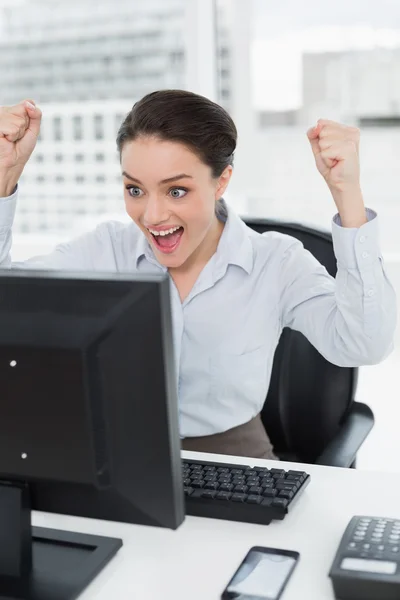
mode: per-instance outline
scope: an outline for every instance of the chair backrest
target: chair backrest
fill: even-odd
[[[275,353],[270,385],[264,407],[261,414],[264,425],[273,444],[277,455],[282,459],[311,463],[315,461],[339,429],[353,402],[357,384],[358,369],[339,367],[327,361],[300,332],[284,328]],[[300,224],[263,219],[242,218],[246,224],[257,232],[262,233],[272,230],[293,236],[301,241],[306,249],[310,251],[332,276],[336,276],[337,266],[330,233]]]

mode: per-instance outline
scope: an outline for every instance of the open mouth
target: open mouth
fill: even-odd
[[[182,236],[184,231],[184,227],[175,227],[168,231],[169,232],[164,231],[156,232],[149,230],[153,241],[158,250],[165,254],[169,254],[175,251],[178,247],[181,241]]]

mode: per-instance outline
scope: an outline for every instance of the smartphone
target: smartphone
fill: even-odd
[[[278,600],[282,593],[296,565],[300,555],[298,552],[294,551],[263,547],[256,546],[251,548],[228,584],[221,596],[222,600]]]

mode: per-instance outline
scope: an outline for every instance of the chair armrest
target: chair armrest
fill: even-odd
[[[365,404],[357,402],[353,402],[351,409],[336,435],[327,446],[317,460],[315,464],[339,467],[349,467],[354,463],[357,452],[373,427],[374,423],[374,416],[372,410]]]

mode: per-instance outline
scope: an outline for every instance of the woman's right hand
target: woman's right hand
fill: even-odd
[[[0,197],[6,197],[12,193],[21,175],[26,164],[35,148],[40,129],[42,114],[39,108],[37,108],[32,100],[25,100],[19,104],[11,107],[0,107]]]

